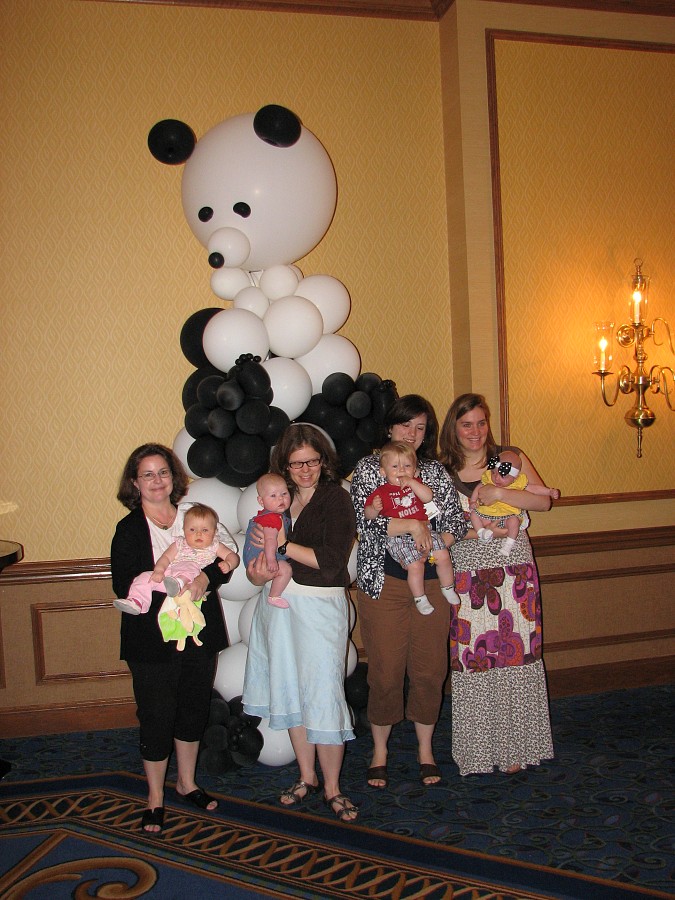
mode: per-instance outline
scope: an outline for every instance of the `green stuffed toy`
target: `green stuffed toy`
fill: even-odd
[[[176,640],[178,651],[184,651],[187,637],[192,637],[196,645],[202,646],[202,642],[197,637],[206,624],[204,616],[201,610],[201,606],[205,599],[204,596],[195,602],[192,601],[190,591],[186,590],[181,595],[174,597],[167,596],[160,609],[158,616],[158,623],[165,642]]]

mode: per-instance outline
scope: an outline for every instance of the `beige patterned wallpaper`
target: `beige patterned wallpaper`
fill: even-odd
[[[0,113],[5,137],[0,191],[2,266],[0,536],[22,541],[29,561],[107,556],[113,525],[124,511],[114,498],[120,468],[130,449],[149,439],[172,443],[182,424],[181,388],[192,368],[179,351],[179,330],[192,311],[215,305],[205,253],[182,219],[179,170],[157,164],[146,148],[147,131],[157,120],[171,116],[187,121],[198,135],[230,116],[277,101],[294,109],[327,147],[338,177],[338,205],[333,225],[317,248],[300,265],[306,274],[325,272],[342,280],[352,295],[352,312],[342,331],[361,352],[362,368],[395,379],[400,390],[426,393],[442,417],[453,394],[453,361],[459,389],[485,390],[497,412],[498,389],[485,49],[486,27],[659,40],[674,26],[651,17],[551,10],[525,5],[456,0],[441,24],[74,0],[1,0]],[[645,437],[645,460],[634,463],[634,435],[622,422],[622,411],[603,408],[591,374],[590,328],[597,313],[618,315],[622,278],[639,252],[653,278],[652,311],[672,316],[672,258],[665,254],[663,232],[672,236],[672,184],[640,203],[641,171],[672,172],[672,162],[652,161],[667,137],[655,127],[655,108],[633,105],[651,78],[671,77],[670,63],[660,58],[657,74],[648,66],[654,54],[628,62],[624,111],[608,111],[621,97],[612,65],[601,63],[602,78],[586,68],[586,94],[574,80],[576,58],[557,66],[503,45],[515,58],[500,56],[500,105],[518,121],[513,96],[527,92],[529,78],[548,76],[531,117],[562,131],[557,173],[537,173],[540,185],[558,191],[550,203],[522,210],[514,199],[525,187],[516,166],[507,167],[507,310],[520,318],[519,296],[538,297],[537,313],[526,333],[546,335],[533,354],[515,354],[512,365],[511,434],[528,449],[545,477],[569,492],[594,493],[607,481],[621,491],[665,486],[653,458],[672,449],[672,433],[656,397],[657,423]],[[542,517],[533,529],[570,532],[673,521],[664,502],[562,508]],[[583,100],[616,127],[625,121],[624,140],[613,139],[611,163],[627,149],[631,167],[612,181],[596,157],[603,145],[593,112],[583,111]],[[541,240],[540,217],[556,207],[563,211],[558,230]],[[567,117],[549,116],[538,105],[560,101]],[[557,420],[575,416],[578,401],[577,441]],[[662,132],[673,129],[659,88]],[[621,208],[622,190],[634,214],[627,224]],[[451,44],[452,76],[441,78]],[[577,107],[569,98],[575,95],[586,134],[576,127]],[[449,259],[453,267],[453,302],[450,306]],[[641,112],[650,120],[642,144]],[[559,76],[573,85],[555,92]],[[523,248],[538,262],[531,272]]]
[[[568,495],[674,489],[675,415],[669,412],[662,396],[652,396],[648,401],[658,419],[643,435],[643,459],[636,459],[637,434],[622,418],[635,401],[622,395],[611,411],[602,402],[597,375],[593,377],[593,321],[627,322],[633,259],[640,256],[651,279],[650,317],[663,316],[675,326],[675,259],[672,252],[675,197],[673,167],[675,140],[675,54],[508,40],[496,40],[499,146],[503,220],[505,303],[507,325],[510,439],[527,447],[544,477]],[[652,341],[647,344],[648,367],[657,362],[673,366],[675,359],[666,346],[656,347]],[[623,362],[633,364],[631,351],[614,345],[615,372]]]
[[[445,212],[437,24],[383,20],[61,0],[3,0],[0,11],[3,51],[0,61],[0,113],[3,125],[2,232],[2,455],[0,503],[0,535],[24,542],[27,560],[106,557],[115,522],[124,511],[114,498],[121,466],[132,448],[150,439],[171,443],[182,425],[181,389],[192,368],[179,351],[179,330],[192,311],[219,304],[210,289],[206,254],[182,219],[179,170],[157,164],[146,148],[147,131],[157,121],[170,116],[188,121],[198,135],[225,118],[275,101],[291,107],[326,146],[337,173],[339,198],[335,220],[322,242],[300,266],[306,274],[327,272],[343,281],[352,296],[352,312],[342,331],[360,349],[362,368],[395,379],[401,391],[422,391],[442,410],[451,391]]]

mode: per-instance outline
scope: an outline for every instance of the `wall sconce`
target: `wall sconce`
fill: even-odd
[[[644,400],[648,390],[655,394],[662,393],[670,410],[675,412],[670,393],[675,383],[675,373],[670,366],[653,365],[647,372],[645,365],[647,358],[644,347],[647,338],[652,338],[656,347],[663,344],[655,339],[655,324],[660,321],[665,327],[671,352],[675,354],[669,323],[661,317],[656,317],[648,327],[646,321],[649,280],[642,272],[642,259],[634,259],[635,272],[633,276],[629,309],[630,323],[620,325],[616,333],[616,342],[624,348],[634,345],[635,370],[631,371],[628,365],[623,364],[618,374],[612,398],[608,399],[606,389],[606,378],[612,374],[612,342],[613,322],[599,322],[595,324],[594,363],[594,374],[599,376],[603,402],[610,407],[615,406],[619,392],[626,394],[636,393],[635,405],[625,414],[625,421],[637,430],[637,457],[642,458],[642,429],[652,425],[657,417]]]

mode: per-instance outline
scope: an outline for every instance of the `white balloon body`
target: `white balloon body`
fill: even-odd
[[[261,270],[276,264],[290,264],[303,257],[319,243],[330,225],[335,209],[337,194],[336,178],[330,158],[321,142],[304,126],[296,143],[289,147],[272,146],[258,137],[253,129],[254,113],[246,113],[228,119],[216,125],[200,138],[185,165],[182,181],[182,198],[184,213],[190,228],[204,247],[223,254],[226,267],[240,267],[247,270]],[[240,232],[250,247],[246,259],[241,259],[242,248],[233,239],[229,229]],[[201,220],[199,214],[205,208],[212,212],[206,221]],[[242,203],[249,209],[248,216],[242,211]]]
[[[358,660],[358,653],[355,645],[350,639],[348,647],[346,673],[346,677],[348,677],[355,671]]]
[[[349,294],[345,286],[337,279],[328,275],[316,274],[304,277],[295,290],[295,294],[309,299],[318,309],[321,314],[324,324],[323,330],[324,334],[335,333],[346,321],[350,312],[351,303]]]
[[[212,507],[218,515],[219,520],[227,529],[235,540],[234,536],[240,530],[237,515],[237,507],[241,494],[240,489],[223,483],[215,478],[201,478],[191,482],[184,499],[193,502],[198,502]]]
[[[226,601],[219,597],[220,603],[228,639],[228,643],[232,646],[241,642],[241,638],[238,625],[240,613],[247,601],[246,600],[232,601]],[[218,593],[220,596],[220,588]]]
[[[239,614],[238,627],[241,640],[248,646],[253,616],[261,595],[261,592],[247,600]]]
[[[210,363],[223,372],[227,372],[242,354],[250,353],[264,360],[269,352],[269,340],[264,324],[258,316],[248,310],[231,308],[223,310],[215,314],[208,322],[204,330],[202,341],[203,350]]]
[[[262,319],[269,308],[270,302],[268,298],[259,286],[249,285],[238,292],[235,296],[233,302],[234,308],[241,309],[246,309],[253,313]]]
[[[245,568],[242,561],[238,567],[232,573],[229,582],[220,586],[217,590],[226,610],[230,603],[241,601],[245,601],[260,591],[260,588],[252,584],[248,579]],[[239,547],[240,555],[243,549],[243,544],[244,536],[238,532],[233,536]]]
[[[174,440],[173,446],[173,450],[179,460],[183,465],[188,475],[192,478],[198,478],[190,469],[187,460],[187,454],[195,439],[189,434],[185,428],[182,428],[177,434]]]
[[[287,296],[274,301],[265,314],[263,321],[268,334],[270,351],[278,356],[293,358],[307,354],[317,345],[322,336],[324,328],[323,319],[318,309],[311,301],[299,296]]]
[[[238,529],[242,534],[243,539],[250,519],[259,513],[261,508],[258,502],[258,495],[256,483],[253,483],[245,488],[241,493],[237,505],[237,511]],[[240,548],[243,549],[243,540]]]
[[[308,354],[298,357],[296,361],[305,369],[311,380],[312,394],[321,393],[323,383],[327,376],[336,372],[344,372],[356,380],[360,372],[360,356],[355,346],[347,339],[340,335],[328,334],[322,337],[318,343]]]
[[[273,405],[283,410],[291,420],[296,419],[307,407],[312,395],[312,383],[309,375],[303,366],[297,361],[283,357],[276,357],[261,363],[268,373],[274,394]]]
[[[242,695],[247,653],[248,647],[244,644],[239,642],[219,652],[214,683],[215,690],[228,702],[235,697]]]
[[[279,766],[291,763],[296,758],[287,730],[274,730],[270,728],[268,719],[262,719],[258,727],[264,741],[263,747],[257,761],[267,766]]]
[[[223,300],[233,300],[242,290],[251,285],[251,279],[248,272],[240,268],[222,268],[213,270],[210,281],[210,285],[213,292],[216,296]]]
[[[295,267],[280,264],[271,266],[264,271],[260,277],[260,287],[271,302],[289,295],[294,294],[299,282],[299,278],[298,273]]]

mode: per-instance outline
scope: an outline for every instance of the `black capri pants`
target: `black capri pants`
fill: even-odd
[[[137,716],[140,726],[140,752],[143,759],[150,761],[160,761],[168,758],[173,748],[174,739],[189,742],[200,741],[209,717],[211,696],[217,656],[191,655],[176,652],[171,661],[158,663],[126,660],[132,675],[134,695],[137,706]]]

